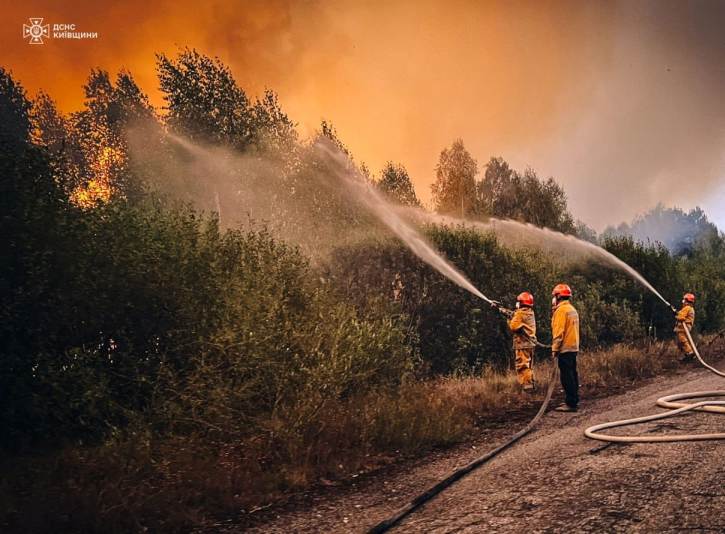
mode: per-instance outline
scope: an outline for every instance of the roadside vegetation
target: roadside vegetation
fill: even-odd
[[[127,71],[113,79],[103,70],[93,70],[85,87],[85,109],[65,116],[45,93],[31,99],[9,72],[0,68],[0,224],[5,241],[0,270],[0,449],[0,528],[4,531],[93,531],[184,530],[216,514],[236,514],[321,482],[344,478],[399,457],[462,441],[509,410],[528,409],[532,401],[521,396],[509,371],[512,358],[506,325],[494,311],[423,264],[399,242],[382,232],[362,207],[342,194],[311,142],[300,140],[272,91],[253,102],[219,61],[185,49],[177,58],[157,57],[160,85],[167,101],[164,111],[154,109]],[[425,226],[425,236],[479,288],[509,304],[521,289],[536,294],[541,340],[548,340],[548,292],[562,279],[573,286],[582,321],[584,387],[591,395],[672,369],[671,313],[625,275],[594,263],[561,260],[536,249],[509,246],[494,235],[463,227]],[[532,169],[520,174],[493,157],[478,180],[478,165],[459,140],[441,153],[433,194],[436,212],[471,218],[508,217],[597,240],[597,235],[569,215],[563,189],[552,179],[540,180]],[[600,244],[641,272],[674,303],[685,290],[697,293],[699,333],[716,333],[725,323],[725,240],[699,213],[686,249],[676,251],[612,231]],[[405,167],[390,162],[378,178],[357,162],[356,168],[392,200],[407,206],[420,206]],[[222,146],[208,165],[167,139],[167,131],[196,146]],[[329,123],[323,122],[318,135],[350,154]]]

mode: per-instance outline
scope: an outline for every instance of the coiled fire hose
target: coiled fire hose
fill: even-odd
[[[599,433],[601,430],[653,421],[675,416],[688,411],[703,411],[719,413],[725,413],[725,400],[707,400],[691,403],[675,402],[680,400],[714,397],[725,397],[725,390],[715,390],[711,391],[702,391],[665,396],[656,401],[657,405],[672,410],[663,413],[594,425],[584,431],[585,436],[592,439],[616,443],[640,443],[690,441],[725,439],[725,433],[695,434],[683,434],[652,436],[618,436]],[[685,334],[700,364],[718,376],[725,377],[725,373],[716,369],[708,364],[703,360],[687,326],[683,324]]]
[[[542,403],[534,418],[523,428],[501,445],[453,472],[447,477],[439,482],[423,493],[416,497],[390,517],[379,523],[369,530],[369,534],[377,534],[384,533],[397,524],[404,518],[445,489],[510,447],[533,430],[545,412],[550,402],[556,382],[557,365],[553,365],[550,375],[548,387]],[[538,347],[550,349],[551,345],[546,345],[533,338],[531,339]],[[501,309],[504,313],[508,310]]]

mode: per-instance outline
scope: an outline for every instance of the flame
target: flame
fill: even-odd
[[[125,158],[124,153],[121,149],[110,146],[104,146],[96,157],[89,165],[92,177],[82,186],[77,187],[71,194],[71,201],[78,206],[85,209],[89,209],[103,203],[107,203],[116,191],[113,182],[118,169],[124,164]]]

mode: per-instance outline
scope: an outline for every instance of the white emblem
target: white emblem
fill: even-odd
[[[43,25],[42,26],[43,18],[29,18],[30,26],[23,24],[23,38],[29,38],[29,44],[43,44],[43,37],[49,37],[49,24]]]

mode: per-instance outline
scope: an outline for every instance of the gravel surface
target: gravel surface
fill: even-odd
[[[578,414],[548,412],[537,430],[518,444],[451,487],[404,520],[393,532],[641,532],[664,531],[725,532],[725,443],[718,441],[660,444],[609,445],[583,437],[584,428],[597,423],[660,412],[655,399],[668,394],[725,388],[725,381],[701,368],[648,382],[638,389],[585,403]],[[284,509],[264,511],[248,526],[215,524],[214,532],[364,532],[455,469],[494,447],[525,423],[520,424],[488,431],[472,443],[397,466],[357,482],[309,495]],[[719,414],[696,413],[643,425],[612,430],[621,433],[696,433],[722,431],[725,418]]]

